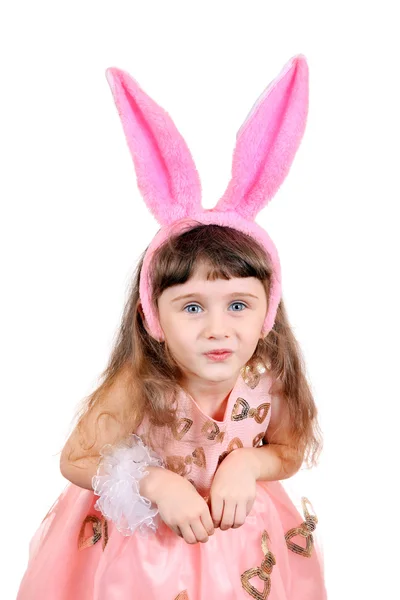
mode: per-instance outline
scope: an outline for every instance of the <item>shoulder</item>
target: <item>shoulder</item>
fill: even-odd
[[[128,418],[131,407],[131,388],[132,378],[129,366],[123,366],[107,385],[100,386],[96,392],[90,396],[91,400],[87,401],[76,425],[64,446],[61,456],[61,462],[68,461],[70,456],[78,450],[82,454],[87,454],[89,450],[97,452],[107,443],[112,443],[119,438],[124,424],[128,422]]]

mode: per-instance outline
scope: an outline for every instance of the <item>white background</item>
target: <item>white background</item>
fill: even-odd
[[[129,71],[152,98],[167,110],[187,142],[202,179],[204,206],[211,209],[228,185],[236,133],[259,95],[294,54],[305,54],[310,68],[310,108],[305,135],[287,179],[271,202],[256,218],[276,243],[281,259],[284,297],[292,326],[303,350],[324,433],[324,449],[318,469],[299,473],[288,483],[310,498],[319,519],[318,534],[324,549],[327,588],[329,600],[394,598],[398,590],[398,496],[394,494],[398,478],[399,354],[398,236],[399,36],[394,2],[309,1],[251,2],[153,2],[46,2],[4,3],[0,16],[1,71],[0,118],[1,277],[2,457],[2,549],[7,551],[0,595],[3,600],[14,599],[27,562],[29,541],[53,502],[68,482],[59,473],[59,456],[79,401],[93,390],[106,363],[119,324],[130,278],[139,256],[158,229],[137,188],[135,172],[104,71],[111,65]]]

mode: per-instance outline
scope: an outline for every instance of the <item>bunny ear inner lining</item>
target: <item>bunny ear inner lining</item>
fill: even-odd
[[[138,185],[147,206],[153,215],[161,225],[173,222],[201,209],[201,183],[191,153],[168,113],[146,94],[136,81],[126,72],[115,68],[111,68],[106,71],[107,76],[135,168]]]

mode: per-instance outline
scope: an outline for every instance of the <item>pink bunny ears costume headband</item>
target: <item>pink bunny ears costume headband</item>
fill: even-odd
[[[106,69],[106,76],[112,92],[135,168],[138,186],[148,207],[161,226],[148,248],[143,261],[139,292],[143,311],[150,334],[161,342],[164,338],[158,317],[151,303],[152,294],[149,267],[154,252],[169,236],[198,223],[227,226],[241,231],[255,239],[268,252],[272,265],[272,273],[268,308],[262,331],[264,336],[272,329],[281,296],[281,271],[279,257],[274,244],[266,231],[255,222],[255,217],[274,195],[287,175],[304,133],[308,110],[308,66],[304,55],[298,54],[288,61],[278,76],[271,82],[258,99],[237,134],[233,158],[231,179],[224,194],[212,209],[202,209],[200,180],[189,149],[167,112],[154,102],[127,72],[113,67]]]

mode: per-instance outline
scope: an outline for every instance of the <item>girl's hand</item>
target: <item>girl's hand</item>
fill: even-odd
[[[189,481],[167,469],[153,467],[148,469],[149,475],[142,480],[141,489],[142,494],[158,505],[159,513],[161,518],[167,526],[184,539],[187,543],[192,544],[199,542],[205,543],[214,532],[214,528],[208,505]]]
[[[219,526],[222,531],[231,528],[237,528],[244,524],[246,518],[253,506],[256,494],[257,469],[258,467],[257,463],[252,459],[254,455],[245,448],[239,448],[231,452],[222,462],[217,470],[212,483],[210,494],[211,513],[215,528]]]

